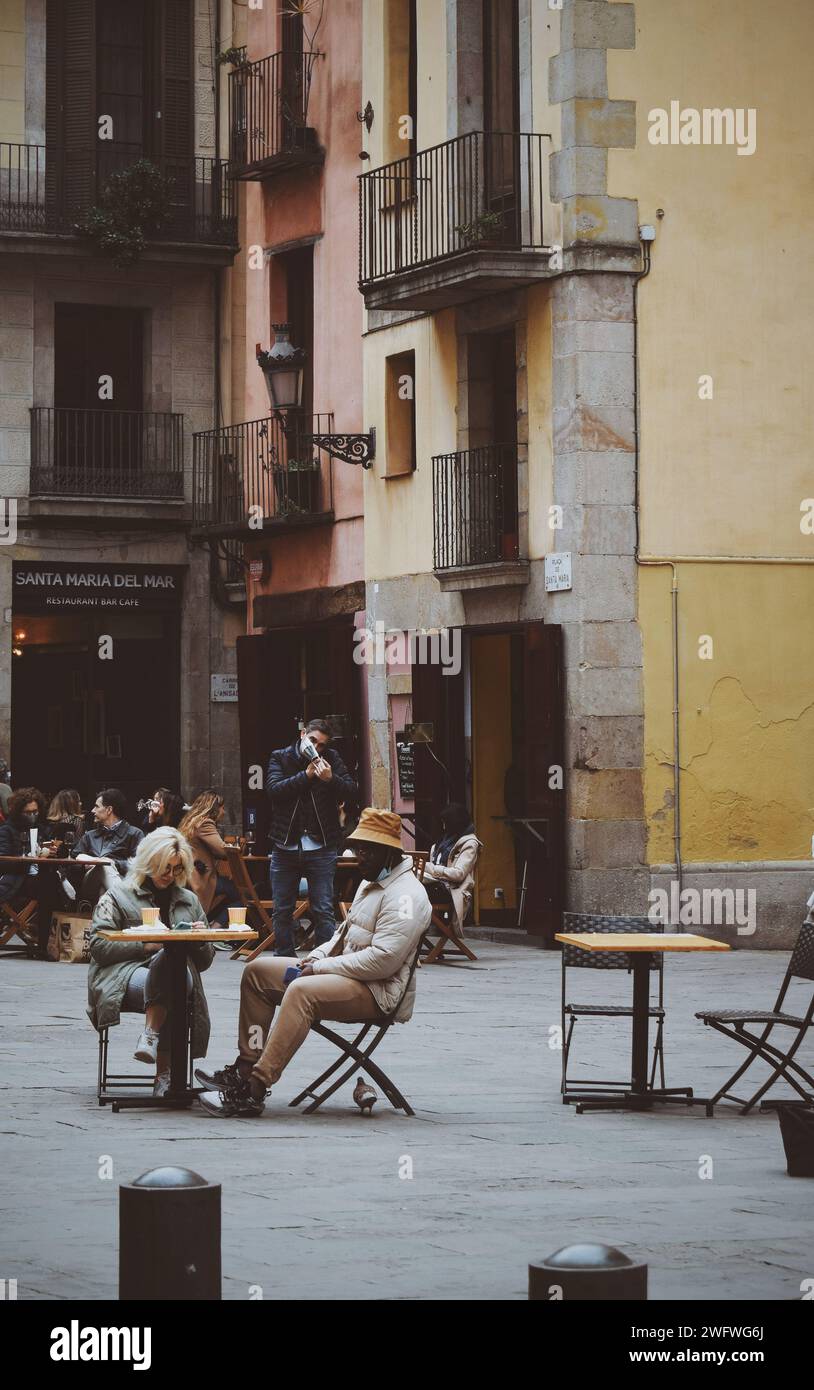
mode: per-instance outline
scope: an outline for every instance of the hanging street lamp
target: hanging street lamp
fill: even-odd
[[[295,347],[290,340],[290,324],[274,324],[275,342],[271,349],[267,351],[256,345],[257,362],[265,377],[272,413],[288,438],[289,428],[296,438],[298,446],[323,450],[332,457],[354,464],[361,464],[364,469],[370,468],[375,457],[375,428],[364,434],[303,434],[299,422],[288,425],[289,412],[297,413],[301,409],[304,369],[307,354],[304,349]]]

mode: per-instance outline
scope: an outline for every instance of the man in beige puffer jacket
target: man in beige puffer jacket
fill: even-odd
[[[242,980],[239,1026],[239,1054],[235,1064],[213,1073],[195,1072],[199,1080],[221,1093],[221,1100],[204,1096],[200,1102],[210,1114],[247,1116],[262,1114],[267,1089],[274,1085],[316,1021],[374,1022],[394,1012],[395,1022],[405,1022],[412,1016],[416,977],[409,977],[418,944],[432,917],[427,893],[412,871],[412,859],[401,850],[401,820],[395,813],[366,808],[356,829],[350,837],[366,877],[359,885],[346,921],[330,940],[303,959],[262,955],[245,967]],[[291,967],[300,967],[300,976],[287,985],[283,977]],[[277,1007],[280,1013],[271,1029]]]

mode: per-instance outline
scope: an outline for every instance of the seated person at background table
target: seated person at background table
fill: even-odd
[[[291,746],[271,753],[265,784],[273,812],[269,838],[273,847],[271,857],[271,889],[274,905],[272,917],[275,935],[274,955],[284,957],[294,956],[292,918],[301,878],[307,882],[315,945],[329,941],[335,932],[334,897],[334,877],[341,833],[338,808],[340,802],[358,798],[358,790],[338,753],[330,747],[331,735],[327,722],[313,718]]]
[[[62,844],[66,858],[85,832],[85,819],[80,794],[76,789],[63,789],[56,793],[51,802],[47,814],[48,828],[51,836]]]
[[[126,799],[119,789],[110,788],[99,792],[93,807],[94,827],[83,834],[74,847],[73,856],[80,860],[84,858],[102,858],[113,862],[120,875],[124,875],[127,865],[144,837],[142,831],[125,821]],[[114,879],[107,865],[94,865],[84,876],[80,891],[81,898],[94,904]]]
[[[99,901],[93,914],[88,981],[88,1015],[95,1028],[119,1024],[121,1011],[146,1012],[146,1021],[134,1054],[136,1060],[156,1065],[155,1095],[165,1094],[169,1084],[170,1046],[167,953],[158,943],[109,941],[97,933],[102,929],[119,931],[142,924],[142,908],[159,907],[161,923],[173,930],[182,921],[202,930],[208,925],[200,902],[187,886],[193,870],[192,855],[186,840],[172,827],[161,827],[140,842],[126,878],[112,884]],[[210,967],[214,956],[211,942],[199,942],[188,951],[187,993],[191,999],[192,1057],[205,1057],[210,1033],[210,1021],[200,973]]]
[[[7,816],[7,810],[12,791],[11,782],[11,773],[5,759],[0,759],[0,813],[5,819]]]
[[[32,849],[32,831],[36,832],[36,845],[40,857],[47,858],[56,852],[56,842],[50,839],[45,821],[45,800],[38,788],[19,788],[10,798],[7,818],[0,826],[0,855],[24,856],[30,854]],[[52,912],[56,905],[57,890],[53,871],[41,871],[33,858],[30,867],[23,870],[10,866],[0,866],[0,900],[19,910],[33,899],[37,899],[37,956],[45,960]]]
[[[241,905],[242,901],[231,879],[218,873],[218,865],[226,860],[226,846],[218,830],[218,823],[224,819],[225,808],[222,796],[210,788],[197,796],[178,827],[180,832],[189,843],[193,857],[193,870],[190,886],[209,916],[215,897],[224,899],[214,916],[210,917],[211,922],[224,927],[228,925],[228,907]],[[230,951],[229,943],[219,943]]]
[[[359,885],[346,921],[330,941],[314,949],[306,959],[272,957],[265,953],[243,968],[238,1034],[239,1053],[235,1063],[211,1074],[196,1070],[198,1081],[220,1093],[199,1098],[207,1112],[223,1117],[260,1115],[268,1089],[277,1082],[315,1021],[374,1022],[397,1006],[396,1021],[405,1023],[412,1016],[416,976],[407,984],[418,943],[430,923],[431,911],[427,895],[412,869],[412,860],[401,849],[401,818],[395,813],[366,807],[350,839],[367,877]],[[299,969],[299,976],[286,986],[283,976],[292,967]],[[277,1007],[280,1013],[271,1029]]]
[[[432,901],[451,904],[453,911],[453,929],[458,936],[463,937],[463,928],[472,903],[476,863],[482,844],[477,838],[469,811],[461,803],[450,803],[441,812],[442,838],[432,846],[424,871],[424,881]]]
[[[168,825],[174,828],[178,828],[185,812],[190,809],[185,806],[183,797],[166,788],[157,788],[150,799],[138,803],[138,809],[142,811],[141,829],[145,835],[163,825]]]

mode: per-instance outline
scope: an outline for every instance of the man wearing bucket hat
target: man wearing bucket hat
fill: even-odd
[[[239,1052],[235,1063],[213,1073],[196,1070],[196,1077],[214,1093],[200,1097],[201,1105],[211,1114],[228,1117],[262,1114],[266,1095],[307,1036],[312,1023],[325,1020],[348,1022],[376,1021],[396,1008],[395,1021],[406,1022],[412,1016],[416,977],[407,983],[418,942],[430,923],[431,909],[427,893],[412,871],[412,860],[401,849],[401,818],[395,813],[366,807],[355,830],[349,837],[366,877],[359,885],[346,921],[328,942],[314,950],[305,960],[262,955],[246,966],[242,977],[238,1040]],[[296,977],[286,981],[286,973],[298,970]]]

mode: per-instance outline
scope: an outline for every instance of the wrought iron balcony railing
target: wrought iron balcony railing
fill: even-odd
[[[359,278],[361,287],[393,275],[476,250],[541,250],[545,247],[543,231],[544,177],[547,155],[542,134],[472,132],[359,176]]]
[[[513,445],[496,444],[433,457],[434,568],[438,571],[518,559],[517,447]]]
[[[315,415],[311,421],[302,416],[302,430],[298,430],[290,415],[287,434],[278,420],[270,417],[193,434],[193,528],[250,537],[258,519],[296,522],[331,512],[333,506],[331,460],[324,450],[315,449],[308,438],[310,434],[329,433],[333,428],[332,414]]]
[[[29,145],[1,142],[0,147],[0,232],[70,234],[98,200],[110,176],[145,158],[156,164],[171,183],[170,211],[166,225],[152,240],[237,246],[237,209],[235,188],[226,161],[200,156],[189,159],[155,160],[138,146],[101,143],[85,151],[64,153],[42,145]]]
[[[31,408],[31,449],[30,492],[32,496],[51,495],[89,498],[182,499],[184,494],[183,463],[183,414],[53,407]]]
[[[307,124],[311,79],[316,54],[279,52],[253,62],[238,62],[229,76],[229,130],[230,172],[237,177],[261,177],[275,169],[289,168],[301,163],[312,163],[321,158],[314,129]]]

